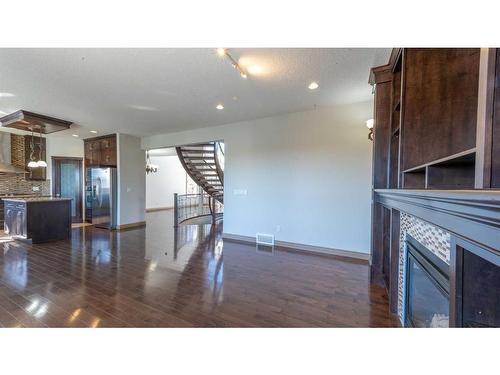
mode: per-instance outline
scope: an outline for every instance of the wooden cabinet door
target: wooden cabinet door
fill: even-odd
[[[93,165],[92,156],[92,149],[91,142],[89,141],[84,141],[84,156],[85,164],[88,168],[89,167]]]
[[[452,236],[450,263],[450,327],[500,327],[500,287],[500,258],[488,249],[479,246],[471,242]]]
[[[100,166],[107,167],[116,167],[117,165],[116,136],[107,136],[102,138],[94,139],[89,139],[85,141],[85,161],[86,167],[96,167]]]
[[[85,163],[87,167],[94,166],[99,166],[100,164],[100,142],[97,140],[88,140],[90,141],[85,141],[85,146],[84,150],[85,158]]]
[[[5,205],[5,233],[14,236],[26,236],[26,205],[21,203],[7,202]]]
[[[480,48],[410,48],[405,50],[404,64],[405,68],[404,73],[403,133],[402,142],[403,151],[402,170],[408,169],[474,148],[476,144],[476,132],[478,97],[479,63]]]
[[[100,140],[100,148],[101,152],[100,153],[101,165],[108,166],[117,166],[116,147],[116,140],[114,137],[111,137]]]

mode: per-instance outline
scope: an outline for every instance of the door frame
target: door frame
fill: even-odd
[[[77,196],[79,197],[76,207],[79,207],[79,212],[77,212],[75,223],[82,223],[83,221],[84,208],[83,205],[84,202],[83,197],[84,192],[83,179],[84,168],[83,161],[83,157],[52,156],[52,195],[55,196],[57,190],[61,191],[60,190],[58,175],[57,163],[64,160],[70,160],[79,162],[80,171],[79,176],[79,182],[80,194]]]

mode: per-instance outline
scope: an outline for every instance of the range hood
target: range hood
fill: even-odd
[[[23,110],[20,110],[0,118],[0,125],[4,127],[9,127],[30,132],[32,131],[39,132],[46,134],[69,129],[72,122],[60,119]]]
[[[21,168],[15,166],[11,164],[11,137],[10,133],[0,132],[0,174],[24,174],[29,172]]]

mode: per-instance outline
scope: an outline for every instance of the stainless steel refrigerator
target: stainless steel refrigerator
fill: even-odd
[[[116,168],[87,168],[86,173],[86,221],[91,223],[100,228],[112,229],[116,229],[117,195],[117,177]]]

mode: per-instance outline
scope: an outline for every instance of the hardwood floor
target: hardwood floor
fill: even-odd
[[[279,250],[273,252],[257,251],[254,246],[221,240],[222,225],[180,226],[176,233],[172,227],[171,210],[147,213],[147,227],[119,232],[111,232],[91,227],[74,228],[71,241],[61,241],[44,244],[32,245],[0,237],[0,327],[390,327],[399,326],[396,318],[389,313],[387,292],[381,287],[369,284],[369,266],[358,262]]]

